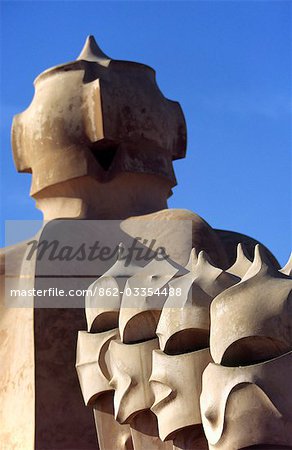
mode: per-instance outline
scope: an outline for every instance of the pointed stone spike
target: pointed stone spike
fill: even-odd
[[[202,272],[203,273],[207,271],[209,272],[209,277],[211,273],[216,274],[217,274],[217,277],[221,272],[222,274],[222,269],[219,268],[215,266],[208,254],[203,250],[199,251],[198,260],[196,267],[196,272],[200,273]]]
[[[219,268],[214,266],[211,261],[207,253],[203,249],[198,256],[198,261],[195,267],[194,276],[194,281],[198,280],[199,284],[203,286],[208,285],[208,286],[220,276],[223,271]]]
[[[198,284],[205,292],[213,298],[221,292],[226,289],[240,281],[240,278],[217,267],[216,267],[207,254],[203,251],[200,251],[198,258],[198,262],[195,268],[194,278],[194,282]]]
[[[97,44],[95,40],[94,36],[91,35],[87,37],[85,44],[80,54],[77,59],[78,60],[83,60],[87,61],[96,62],[106,67],[108,66],[111,60],[105,53],[103,53],[99,46]]]
[[[287,263],[286,264],[280,271],[280,272],[284,274],[292,277],[292,251],[291,253]]]
[[[191,272],[193,271],[198,261],[198,257],[195,249],[194,247],[191,251],[190,256],[188,262],[185,267],[185,269]]]
[[[251,263],[251,261],[248,255],[245,245],[243,243],[239,243],[237,246],[237,259],[245,258],[249,260]]]
[[[249,268],[245,275],[243,277],[241,281],[245,281],[259,273],[261,271],[266,271],[269,269],[274,270],[276,273],[277,271],[270,261],[266,252],[264,248],[259,244],[258,243],[255,247],[254,254],[254,259],[252,264]]]
[[[247,271],[252,264],[252,262],[249,258],[247,253],[246,248],[243,243],[239,243],[237,247],[237,255],[235,263],[228,269],[227,268],[227,272],[233,275],[237,276],[241,278],[245,275]]]
[[[244,276],[243,275],[242,281],[246,281],[247,279],[251,278],[257,274],[263,267],[264,266],[264,262],[262,257],[263,255],[263,251],[262,247],[258,244],[255,246],[254,253],[254,259],[251,266],[250,267]]]

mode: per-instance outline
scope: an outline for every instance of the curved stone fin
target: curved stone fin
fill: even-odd
[[[103,333],[88,333],[85,331],[79,331],[78,334],[76,354],[76,363],[75,365],[79,381],[85,404],[88,405],[93,403],[98,396],[112,389],[109,384],[109,380],[111,376],[107,366],[106,357],[105,355],[107,351],[110,341],[118,337],[118,330],[114,329]]]
[[[161,311],[166,299],[166,293],[157,295],[157,291],[166,290],[169,282],[174,277],[178,270],[166,259],[160,260],[152,259],[142,270],[127,281],[122,298],[121,307],[119,317],[119,329],[122,342],[129,344],[135,342],[142,341],[156,337],[156,329]],[[141,320],[143,320],[143,325],[141,328]]]
[[[259,244],[258,243],[255,247],[254,258],[253,262],[243,277],[241,281],[245,281],[253,277],[259,273],[260,272],[266,272],[279,273],[277,269],[273,266],[264,248]]]
[[[182,276],[176,278],[168,283],[172,292],[166,300],[163,307],[156,331],[159,341],[161,350],[171,354],[182,353],[192,351],[209,346],[209,340],[210,318],[209,309],[213,298],[223,291],[227,289],[240,281],[240,278],[224,271],[214,266],[209,257],[204,251],[200,252],[198,258],[193,248],[189,261],[185,267],[189,272]]]
[[[279,272],[280,272],[286,275],[291,276],[292,276],[292,251],[290,255],[290,256],[286,264]]]
[[[198,256],[198,262],[196,266],[195,265],[194,282],[196,283],[210,296],[214,298],[216,296],[221,292],[226,289],[240,281],[238,277],[230,273],[226,272],[219,268],[214,266],[208,254],[203,251],[201,251]]]
[[[89,332],[102,332],[111,329],[116,328],[118,324],[118,319],[121,302],[121,295],[128,279],[136,274],[142,269],[132,258],[128,258],[124,256],[127,249],[125,245],[121,242],[118,247],[116,262],[101,276],[90,285],[85,296],[85,309],[88,328]]]
[[[191,272],[193,271],[198,261],[198,256],[195,248],[194,247],[191,251],[190,256],[188,262],[185,267],[185,269]]]
[[[204,278],[217,278],[223,271],[223,270],[215,266],[212,262],[208,254],[203,250],[199,252],[197,264],[195,268],[196,274],[197,274],[196,278],[197,278],[204,275]]]
[[[246,273],[252,264],[245,246],[242,242],[237,245],[237,255],[235,263],[228,269],[227,268],[227,272],[239,277],[242,278]]]

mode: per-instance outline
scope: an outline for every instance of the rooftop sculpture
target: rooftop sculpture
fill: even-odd
[[[156,84],[154,70],[143,64],[111,59],[101,51],[91,35],[77,60],[48,69],[35,79],[35,95],[29,107],[14,118],[12,129],[12,146],[16,168],[20,172],[32,173],[31,195],[44,215],[44,224],[38,235],[39,242],[58,240],[68,252],[68,245],[98,242],[105,248],[117,248],[116,257],[66,261],[66,258],[51,261],[40,247],[32,259],[27,259],[28,247],[26,242],[3,250],[3,278],[7,285],[18,287],[25,281],[27,287],[49,288],[55,285],[86,290],[82,298],[56,299],[49,305],[36,298],[25,309],[17,298],[12,306],[6,290],[1,297],[0,332],[1,371],[0,376],[0,441],[6,449],[27,450],[175,450],[208,449],[237,450],[241,448],[292,448],[290,355],[291,351],[291,259],[282,270],[270,251],[253,239],[239,233],[214,229],[194,212],[181,209],[167,209],[167,200],[176,184],[172,162],[186,155],[186,123],[179,103],[165,98]]]

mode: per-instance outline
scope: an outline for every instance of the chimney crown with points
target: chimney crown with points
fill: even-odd
[[[179,103],[165,98],[157,86],[153,69],[143,64],[109,59],[100,49],[91,35],[76,61],[48,69],[35,79],[35,94],[29,108],[14,117],[12,132],[12,144],[15,162],[18,172],[33,172],[31,195],[49,186],[74,178],[85,176],[91,176],[102,182],[109,181],[121,172],[130,172],[156,175],[166,178],[171,188],[176,184],[172,161],[185,156],[186,148],[186,126],[183,113]]]

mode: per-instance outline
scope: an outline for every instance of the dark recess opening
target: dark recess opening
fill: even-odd
[[[98,144],[98,145],[93,144],[91,148],[91,151],[95,159],[104,170],[107,171],[109,170],[112,164],[116,154],[118,146],[115,144],[110,144],[101,147],[99,143]]]

